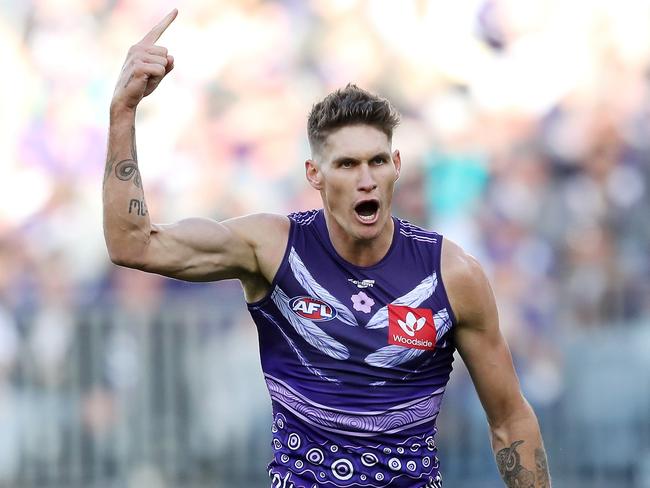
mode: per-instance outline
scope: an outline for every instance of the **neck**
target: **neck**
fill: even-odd
[[[353,236],[340,227],[333,217],[332,218],[326,210],[324,214],[329,236],[333,246],[338,254],[348,262],[357,266],[367,267],[375,264],[385,257],[391,246],[394,232],[394,224],[393,219],[389,216],[380,232],[376,237],[369,239],[360,239]]]

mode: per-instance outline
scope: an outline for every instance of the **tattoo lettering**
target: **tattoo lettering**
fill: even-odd
[[[116,165],[115,169],[115,173],[118,179],[125,181],[133,179],[133,183],[139,188],[142,188],[142,185],[138,167],[137,162],[131,159],[121,161]]]
[[[546,453],[543,448],[536,448],[534,454],[536,466],[536,478],[540,488],[550,488],[550,482],[548,466]]]
[[[533,473],[522,466],[520,456],[516,450],[519,445],[523,444],[524,440],[518,440],[511,444],[510,448],[504,448],[497,452],[496,459],[500,474],[505,483],[508,488],[534,488],[535,479]]]
[[[140,216],[145,216],[148,214],[148,210],[146,204],[144,200],[131,199],[129,203],[129,213],[134,213]]]

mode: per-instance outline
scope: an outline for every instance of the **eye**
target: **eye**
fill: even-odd
[[[382,156],[377,156],[371,160],[372,163],[376,165],[380,165],[386,163],[386,158]]]
[[[343,159],[339,164],[340,167],[343,168],[352,168],[352,167],[354,163],[352,160],[348,159]]]

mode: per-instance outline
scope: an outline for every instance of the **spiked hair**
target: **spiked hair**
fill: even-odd
[[[312,107],[308,119],[308,138],[312,152],[316,151],[325,140],[331,131],[345,126],[357,124],[366,124],[375,127],[383,132],[391,141],[394,128],[399,124],[400,116],[397,111],[387,99],[377,96],[350,83],[345,88],[334,91]]]

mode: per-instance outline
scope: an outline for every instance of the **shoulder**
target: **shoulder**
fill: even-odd
[[[237,234],[255,247],[275,241],[280,237],[288,234],[290,227],[289,217],[271,213],[257,213],[229,219],[221,222],[233,232]]]
[[[291,224],[287,216],[269,213],[256,213],[228,220],[223,223],[231,227],[232,232],[239,234],[253,250],[256,263],[255,272],[242,276],[241,279],[247,302],[253,302],[259,300],[267,294],[269,285],[280,267],[285,250],[287,246]]]
[[[258,265],[262,272],[268,273],[268,268],[273,266],[280,261],[288,241],[291,224],[287,216],[270,213],[256,213],[226,220],[222,222],[236,238],[234,242],[242,242],[254,252]]]
[[[459,325],[474,326],[482,323],[487,313],[494,308],[494,296],[484,269],[476,258],[468,253],[461,246],[444,237],[441,260],[441,274],[449,300]]]

